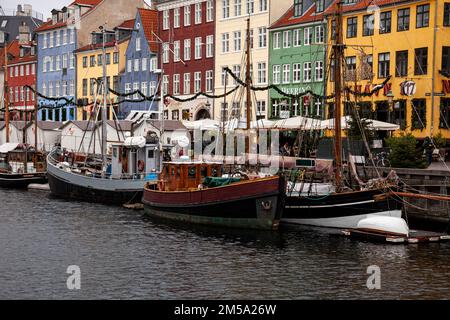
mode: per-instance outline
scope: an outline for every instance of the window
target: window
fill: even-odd
[[[96,78],[95,80],[95,78],[91,78],[90,81],[90,94],[92,97],[95,93]],[[124,91],[127,93],[130,91],[127,92],[127,90]]]
[[[60,36],[60,32],[58,31],[56,32],[55,33],[55,46],[60,46],[60,38],[61,40]]]
[[[292,67],[288,64],[284,64],[286,65],[283,65],[283,83],[288,84],[286,83],[290,83],[290,67]]]
[[[241,31],[236,31],[233,33],[234,37],[234,42],[233,40],[234,46],[234,51],[241,51],[242,44]]]
[[[224,18],[225,19],[230,17],[230,0],[223,0],[222,3],[222,18]]]
[[[24,67],[22,64],[20,67],[20,76],[24,76]]]
[[[176,95],[180,94],[180,74],[174,74],[173,79],[173,94]]]
[[[378,77],[381,78],[385,78],[389,76],[390,74],[390,53],[380,53],[378,57],[379,62],[378,63]]]
[[[44,49],[47,48],[47,34],[43,34],[41,37],[43,40],[42,48]]]
[[[222,53],[228,53],[230,48],[229,47],[229,33],[223,33],[222,36]]]
[[[178,40],[176,41],[174,41],[174,50],[173,48],[174,54],[174,62],[176,62],[180,61],[180,56],[181,58],[180,51],[180,41]]]
[[[140,96],[137,92],[138,90],[139,92],[139,88],[140,84],[139,82],[134,82],[133,85],[133,92],[136,92],[134,95],[133,94],[133,99],[137,100],[141,97]]]
[[[184,5],[184,26],[190,26],[191,24],[191,7],[190,5],[186,5],[185,7]]]
[[[119,54],[118,52],[114,52],[113,55],[113,64],[118,64],[119,62]]]
[[[283,48],[290,48],[291,42],[291,31],[284,31],[283,36]]]
[[[136,46],[135,44],[136,48],[136,51],[141,51],[141,39],[142,38],[138,37],[136,39]]]
[[[404,51],[397,51],[396,54],[396,77],[406,77],[408,74],[408,51],[406,50]]]
[[[310,28],[305,28],[304,31],[304,45],[307,46],[311,45],[312,41],[312,38],[313,36],[311,31],[313,30]]]
[[[156,93],[156,83],[155,81],[151,81],[150,84],[150,95],[155,95]]]
[[[400,31],[405,31],[409,30],[410,22],[410,9],[408,8],[404,9],[400,9],[398,10],[398,14],[397,31],[402,32]]]
[[[295,31],[294,29],[293,43],[294,41],[293,46],[296,47],[300,47],[301,45],[301,31],[300,29],[296,29]]]
[[[325,0],[319,0],[317,1],[316,2],[316,12],[319,13],[323,12],[325,7]]]
[[[213,57],[214,53],[214,49],[213,45],[214,41],[214,36],[212,35],[208,36],[207,35],[206,42],[206,57],[209,58]]]
[[[316,61],[315,64],[315,81],[323,81],[324,76],[323,67],[323,61]]]
[[[195,59],[201,59],[202,57],[202,39],[201,37],[197,37],[196,39],[195,37]]]
[[[141,85],[141,91],[144,96],[147,96],[148,94],[148,87],[147,82],[142,82]]]
[[[302,70],[301,63],[296,63],[294,64],[293,65],[293,81],[294,83],[298,83],[301,82],[301,76]]]
[[[87,79],[83,79],[82,82],[82,94],[83,96],[87,96],[88,94],[88,81]]]
[[[281,66],[279,65],[274,65],[273,68],[273,83],[276,84],[280,84],[281,80]]]
[[[163,63],[169,63],[169,45],[168,43],[164,43],[163,46]]]
[[[184,42],[184,60],[186,60],[186,61],[191,59],[191,40],[189,39],[185,39]]]
[[[143,71],[147,71],[147,63],[148,65],[147,61],[148,62],[147,58],[142,58],[141,64],[142,64],[141,70]]]
[[[316,26],[315,29],[315,42],[318,44],[324,43],[324,30],[323,26]]]
[[[428,66],[428,48],[426,47],[424,48],[419,48],[415,49],[415,75],[425,75],[427,74]]]
[[[169,23],[169,10],[164,10],[163,13],[163,30],[168,30],[170,26]]]
[[[266,48],[267,46],[267,28],[265,27],[260,27],[259,30],[259,48]]]
[[[374,35],[374,16],[373,14],[371,15],[367,15],[363,16],[363,36],[370,36]]]
[[[347,19],[347,38],[353,38],[357,36],[357,17],[352,17]]]
[[[261,84],[265,84],[267,82],[266,71],[266,63],[264,62],[260,63],[258,63],[258,83]]]
[[[413,99],[412,102],[412,129],[415,129],[422,130],[426,128],[426,99]]]
[[[294,0],[294,16],[297,17],[301,16],[303,11],[303,0]]]
[[[33,64],[31,66],[31,74],[34,75],[35,75],[36,71],[36,66],[37,65]]]
[[[85,56],[82,58],[82,62],[83,68],[87,68],[88,64],[87,59],[88,61],[87,56]]]
[[[211,70],[207,71],[206,72],[206,92],[212,92],[213,90],[213,71]]]
[[[303,78],[304,82],[311,82],[312,78],[312,63],[310,62],[306,62],[304,63]]]
[[[61,57],[62,56],[58,55],[56,57],[56,68],[55,66],[56,71],[62,70],[61,69]]]
[[[63,69],[67,69],[68,65],[67,62],[68,64],[67,58],[67,54],[63,54],[62,59],[62,67]]]
[[[247,15],[255,13],[254,12],[254,0],[246,0],[246,13]]]
[[[228,75],[226,70],[224,70],[228,67],[224,66],[222,67],[221,78],[221,85],[223,86],[228,85]]]
[[[242,7],[241,0],[234,0],[234,8],[235,16],[237,17],[241,16],[242,12]]]
[[[208,22],[212,22],[214,19],[214,2],[212,0],[208,0],[206,3],[206,21]]]
[[[69,94],[70,96],[74,96],[75,94],[75,82],[74,80],[70,80],[70,90]]]
[[[386,11],[388,12],[381,12],[380,15],[380,29],[379,33],[382,34],[390,33],[391,32],[392,18],[392,12],[390,11]]]
[[[201,72],[195,72],[194,75],[194,93],[197,93],[201,91]]]
[[[93,55],[91,56],[90,57],[90,67],[94,67],[95,65],[95,56]]]
[[[426,5],[421,5],[417,6],[416,15],[416,26],[417,28],[428,27],[429,25],[429,21],[430,5],[428,4],[424,4]]]
[[[444,3],[444,18],[443,25],[446,26],[450,26],[450,3]]]
[[[351,57],[346,57],[345,72],[345,80],[348,81],[354,81],[356,78],[356,56],[349,56]]]
[[[132,72],[132,60],[127,60],[127,72]]]
[[[241,65],[233,65],[232,71],[236,78],[240,78],[241,70]],[[233,79],[233,84],[236,85],[237,85],[237,81]]]
[[[185,73],[184,76],[184,85],[183,92],[185,95],[190,94],[190,73]]]
[[[127,94],[131,93],[131,85],[130,83],[126,83],[125,86],[125,94]]]
[[[273,49],[280,49],[281,45],[281,33],[279,32],[277,32],[273,34]]]
[[[75,41],[75,29],[72,29],[70,32],[70,43],[74,43]]]
[[[200,2],[195,4],[195,24],[201,24],[202,22],[202,3]]]
[[[448,129],[450,125],[450,99],[448,98],[441,98],[441,102],[440,107],[441,110],[440,115],[440,125],[439,127],[444,129]]]
[[[140,61],[139,59],[135,59],[134,62],[134,70],[135,72],[139,72],[140,66]]]
[[[257,101],[257,116],[262,117],[260,116],[265,116],[266,112],[266,101]]]
[[[443,71],[450,72],[450,47],[446,46],[445,45],[442,49],[442,68],[441,68]]]

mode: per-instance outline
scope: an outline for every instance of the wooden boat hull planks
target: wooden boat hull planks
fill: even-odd
[[[31,184],[43,184],[47,183],[47,178],[45,173],[27,173],[19,174],[21,173],[16,174],[8,173],[0,173],[0,187],[5,188],[21,189],[25,189]]]

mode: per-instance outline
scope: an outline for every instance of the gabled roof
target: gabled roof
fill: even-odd
[[[20,54],[20,50],[19,41],[17,40],[14,41],[10,42],[7,49],[8,55],[12,56],[14,60],[14,58],[19,56]],[[2,48],[0,58],[0,66],[4,67],[4,48]],[[8,64],[10,60],[8,60]]]
[[[136,19],[129,19],[131,20],[126,20],[115,28],[116,29],[132,29],[134,28],[135,20]]]
[[[116,128],[116,125],[119,132],[120,130],[127,131],[131,131],[133,127],[134,123],[133,121],[125,120],[115,120],[117,121],[111,120],[106,120],[107,124],[113,128]],[[101,124],[101,122],[98,123]]]
[[[318,22],[322,21],[324,17],[324,12],[316,13],[316,4],[313,4],[304,14],[298,17],[294,17],[294,6],[291,6],[289,10],[278,20],[271,25],[270,29],[274,29],[278,28],[291,26],[293,25],[309,23]]]
[[[8,60],[8,65],[13,65],[23,63],[32,62],[37,61],[37,55],[31,55],[31,52],[30,52],[26,55],[22,57],[20,57],[20,47],[23,46],[19,44],[17,39],[17,48],[13,49],[19,51],[14,55],[13,59]],[[29,42],[26,46],[31,46],[35,44],[33,42]]]
[[[158,10],[138,8],[138,11],[141,18],[142,24],[143,29],[150,48],[152,52],[158,52],[159,44],[158,46],[157,40],[153,33],[157,33],[158,29]]]
[[[372,6],[376,6],[381,7],[385,6],[402,4],[403,3],[413,2],[415,1],[407,0],[360,0],[355,3],[347,4],[343,5],[343,13],[361,11],[366,9],[367,7]],[[336,12],[337,6],[337,1],[333,1],[335,2],[324,12],[327,14],[331,14],[335,12]]]
[[[93,131],[96,127],[96,126],[93,122],[89,121],[78,121],[72,120],[64,123],[60,128],[61,130],[71,124],[72,124],[79,128],[80,130],[85,131]]]

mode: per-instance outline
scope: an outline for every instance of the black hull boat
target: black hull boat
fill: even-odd
[[[376,197],[387,192],[383,189],[374,189],[376,190],[346,192],[337,194],[310,196],[287,196],[285,209],[281,223],[306,225],[322,227],[339,228],[356,228],[360,220],[373,216],[387,216],[400,218],[402,216],[401,203],[395,198],[389,197],[382,199]]]
[[[47,183],[47,178],[45,173],[16,173],[18,174],[10,173],[0,173],[0,187],[5,188],[23,189],[27,189],[30,184],[43,184]]]

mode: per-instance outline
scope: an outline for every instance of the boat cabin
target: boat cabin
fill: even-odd
[[[156,178],[161,169],[163,159],[160,149],[159,138],[155,135],[150,134],[145,137],[131,137],[126,139],[124,143],[112,145],[112,162],[109,170],[113,178],[117,179],[126,177],[141,178],[148,180],[152,180]]]
[[[27,145],[15,143],[6,143],[0,146],[0,171],[4,173],[29,173],[46,172],[46,160],[44,154],[35,150],[34,147]]]
[[[159,176],[159,184],[158,189],[161,191],[181,191],[198,190],[199,186],[205,182],[205,179],[212,178],[218,178],[222,177],[223,171],[223,164],[186,162],[169,162],[164,164],[163,170]]]

